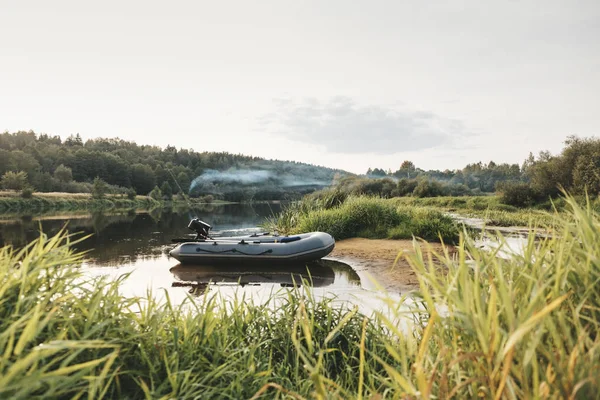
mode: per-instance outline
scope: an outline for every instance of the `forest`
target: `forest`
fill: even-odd
[[[574,194],[598,194],[600,190],[600,139],[569,136],[561,153],[555,156],[544,150],[537,157],[532,154],[520,165],[494,162],[470,164],[458,170],[423,170],[410,161],[401,162],[398,170],[369,169],[364,176],[340,170],[291,161],[266,160],[262,158],[223,152],[200,152],[168,146],[164,148],[138,144],[116,138],[100,138],[83,141],[78,133],[64,140],[57,136],[22,131],[0,133],[0,168],[1,184],[4,189],[45,192],[92,192],[100,186],[108,193],[137,194],[166,198],[181,193],[195,197],[236,201],[297,199],[303,195],[330,186],[350,194],[374,195],[386,198],[408,196],[418,197],[465,196],[498,193],[505,204],[523,207],[546,201],[559,195],[563,189]]]
[[[330,185],[335,175],[344,173],[343,171],[290,161],[265,160],[261,158],[223,152],[201,152],[169,146],[164,149],[156,146],[142,145],[116,138],[112,139],[102,138],[83,141],[79,134],[73,135],[64,140],[59,136],[20,131],[15,133],[3,132],[0,136],[0,173],[3,189],[22,190],[28,187],[39,192],[91,192],[100,183],[110,193],[129,193],[145,195],[158,190],[164,198],[182,192],[193,197],[205,196],[230,201],[243,201],[297,198],[304,194]]]

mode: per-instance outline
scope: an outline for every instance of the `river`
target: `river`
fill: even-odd
[[[186,228],[190,219],[197,216],[213,226],[212,236],[231,236],[263,231],[259,226],[268,217],[281,210],[280,204],[229,204],[225,205],[212,205],[193,211],[155,210],[151,212],[107,213],[79,213],[47,214],[39,216],[23,215],[0,215],[0,245],[10,244],[19,247],[38,237],[40,230],[51,236],[64,227],[71,232],[90,236],[74,246],[77,250],[87,252],[85,261],[81,267],[85,276],[107,276],[112,279],[125,274],[130,274],[120,288],[124,296],[145,296],[150,290],[153,296],[163,296],[166,291],[173,303],[180,303],[189,295],[201,297],[209,293],[222,295],[225,299],[240,295],[259,303],[278,293],[285,292],[303,279],[311,281],[310,289],[315,297],[334,297],[339,301],[348,301],[370,310],[379,309],[380,304],[365,277],[361,277],[349,264],[336,260],[326,259],[308,268],[245,268],[238,265],[214,266],[182,266],[174,259],[168,256],[168,252],[173,246],[171,239],[192,233]]]

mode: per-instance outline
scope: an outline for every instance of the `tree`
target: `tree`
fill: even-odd
[[[163,198],[164,198],[167,200],[172,200],[173,191],[171,187],[167,181],[164,181],[160,189],[162,193]]]
[[[65,141],[65,145],[72,147],[73,146],[82,146],[83,144],[82,138],[81,137],[79,133],[78,133],[74,136],[75,135],[70,135]]]
[[[6,172],[8,171],[15,170],[16,169],[16,165],[13,161],[11,156],[11,152],[3,149],[0,149],[0,175],[2,175]]]
[[[130,172],[128,163],[127,163],[122,159],[118,156],[108,153],[100,153],[102,157],[104,166],[105,172],[106,181],[111,184],[120,186],[127,187],[131,186]]]
[[[189,191],[190,187],[191,181],[187,173],[183,172],[180,172],[177,176],[177,181],[181,187],[182,190],[186,193]]]
[[[405,177],[409,179],[412,177],[414,178],[416,175],[415,170],[416,172],[416,167],[414,163],[411,161],[406,160],[402,162],[402,163],[399,170],[397,171],[398,173],[398,177]]]
[[[95,199],[100,199],[104,198],[108,190],[108,186],[106,182],[100,178],[96,177],[93,182],[92,191],[92,197]]]
[[[60,164],[56,169],[54,172],[54,178],[55,178],[61,182],[66,183],[67,183],[73,180],[72,172],[71,168],[67,167],[62,164]]]
[[[146,194],[151,191],[156,184],[153,169],[146,165],[139,163],[133,165],[131,171],[131,177],[132,185],[136,190],[138,194]]]
[[[26,172],[30,176],[38,172],[41,168],[39,163],[34,156],[28,153],[18,150],[11,152],[11,158],[15,166],[16,170]]]
[[[433,180],[429,180],[420,178],[419,177],[417,185],[412,193],[416,197],[435,197],[443,195],[443,190],[442,185],[438,182]]]
[[[21,171],[17,172],[9,171],[4,174],[1,179],[1,184],[4,189],[13,190],[19,191],[24,189],[28,184],[27,173]]]
[[[573,170],[573,189],[575,192],[582,193],[587,192],[594,195],[600,193],[600,153],[595,153],[593,154],[583,154],[578,157]]]
[[[162,199],[162,192],[156,185],[148,195],[153,199],[159,201]]]
[[[386,176],[386,172],[382,169],[378,168],[374,168],[376,169],[373,169],[371,175],[374,176],[380,177],[384,177]]]

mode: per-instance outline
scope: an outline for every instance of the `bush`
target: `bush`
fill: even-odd
[[[1,180],[1,184],[4,189],[19,191],[24,189],[28,184],[28,180],[27,173],[22,171],[17,172],[9,171],[2,176]]]
[[[154,200],[158,201],[162,200],[162,193],[159,187],[157,186],[156,185],[149,194],[148,194],[150,198],[154,199]]]
[[[517,207],[525,207],[532,206],[538,198],[536,194],[529,184],[520,182],[501,182],[496,185],[496,190],[499,194],[500,202],[509,205]]]
[[[21,197],[27,199],[29,199],[33,197],[33,188],[29,187],[24,187],[21,193]]]
[[[392,195],[396,197],[408,196],[412,194],[417,186],[418,183],[416,179],[409,179],[403,178],[398,181],[396,189],[393,191]]]
[[[443,188],[441,184],[435,180],[419,179],[416,187],[413,192],[413,196],[418,197],[438,197],[443,195]]]
[[[131,188],[127,190],[127,198],[130,200],[135,200],[137,194],[135,190],[136,189]]]
[[[105,198],[108,189],[108,185],[105,181],[98,177],[96,177],[93,182],[91,194],[92,194],[92,198],[97,199],[101,199]]]

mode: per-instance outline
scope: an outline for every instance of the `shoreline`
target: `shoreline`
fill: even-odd
[[[413,240],[406,240],[351,238],[336,242],[335,248],[327,258],[349,264],[360,276],[362,285],[368,289],[383,289],[391,293],[404,293],[418,288],[418,278],[408,262],[407,257],[415,254]],[[434,252],[442,252],[442,245],[438,243],[427,243]]]
[[[281,204],[284,200],[245,202],[233,202],[217,199],[211,202],[207,202],[185,199],[164,200],[158,201],[146,196],[138,195],[132,199],[128,198],[124,195],[114,194],[108,194],[100,199],[95,199],[88,193],[37,192],[29,198],[23,198],[18,191],[0,191],[0,215],[20,213],[49,213],[59,211],[88,211],[111,210],[133,210],[159,208],[183,208],[210,207],[237,204]]]

